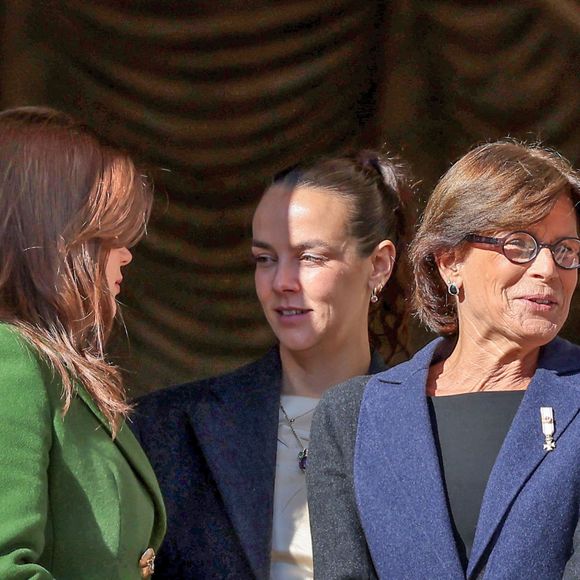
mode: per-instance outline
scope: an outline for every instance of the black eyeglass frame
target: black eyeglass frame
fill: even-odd
[[[530,232],[524,231],[514,231],[505,236],[500,238],[496,237],[491,237],[474,234],[467,234],[464,238],[465,241],[476,243],[488,244],[500,247],[503,255],[511,262],[515,264],[526,264],[532,262],[539,254],[543,248],[549,249],[555,264],[559,267],[566,270],[571,270],[580,269],[580,263],[574,266],[565,266],[559,263],[556,257],[555,248],[566,240],[574,240],[580,243],[580,238],[574,237],[564,237],[551,244],[539,242]],[[524,261],[515,261],[511,259],[506,255],[504,247],[506,242],[510,240],[515,234],[524,234],[530,237],[535,243],[535,249],[530,258]]]

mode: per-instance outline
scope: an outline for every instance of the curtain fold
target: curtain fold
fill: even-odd
[[[328,0],[267,0],[183,1],[52,0],[36,4],[29,0],[5,0],[5,34],[2,47],[1,95],[5,106],[40,102],[64,109],[87,121],[108,141],[127,149],[142,160],[155,179],[157,203],[148,236],[137,249],[124,286],[125,316],[130,342],[116,345],[135,393],[229,369],[264,352],[273,341],[255,298],[249,244],[253,209],[273,174],[305,157],[382,144],[409,160],[425,195],[453,160],[475,143],[509,135],[530,140],[540,139],[578,163],[580,156],[579,4],[572,0],[489,1],[477,0]],[[569,329],[579,321],[577,300]],[[416,332],[413,347],[425,338]]]

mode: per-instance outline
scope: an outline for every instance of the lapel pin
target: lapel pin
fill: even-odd
[[[553,451],[556,446],[553,435],[555,431],[554,413],[552,407],[541,407],[540,409],[542,430],[544,438],[543,450],[547,452]]]

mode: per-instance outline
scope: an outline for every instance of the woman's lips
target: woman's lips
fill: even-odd
[[[535,310],[546,311],[558,306],[558,302],[555,297],[551,296],[543,295],[527,295],[520,298],[522,300]]]
[[[300,316],[307,314],[313,310],[309,309],[300,308],[292,307],[278,307],[280,308],[275,308],[275,312],[282,318],[292,318]]]

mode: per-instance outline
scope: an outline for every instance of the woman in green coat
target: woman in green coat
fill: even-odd
[[[104,348],[117,308],[115,299],[122,281],[121,269],[132,260],[129,249],[142,235],[151,209],[151,190],[126,155],[105,145],[94,134],[65,115],[49,109],[21,108],[0,113],[0,579],[134,579],[151,576],[154,555],[165,533],[165,512],[157,482],[143,451],[124,422],[131,408],[127,404],[118,370],[106,362]]]

